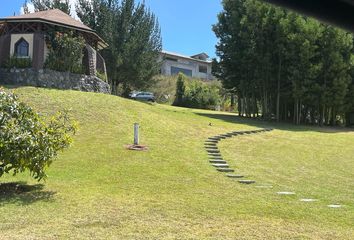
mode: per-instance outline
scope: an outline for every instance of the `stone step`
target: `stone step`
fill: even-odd
[[[226,161],[221,157],[210,157],[209,160],[212,161]]]
[[[210,153],[220,153],[220,151],[219,150],[211,149],[207,149],[207,152]]]
[[[214,148],[205,148],[206,151],[209,152],[217,151],[218,154],[220,152],[218,148],[216,147],[212,147]]]
[[[233,136],[230,134],[222,134],[224,135],[219,135],[226,138],[231,138]]]
[[[332,208],[340,208],[343,206],[339,204],[329,204],[331,205],[327,205],[327,207]]]
[[[208,140],[211,140],[218,141],[222,139],[219,137],[209,137]]]
[[[300,199],[301,202],[315,202],[319,201],[316,199],[307,198],[303,199]]]
[[[221,164],[225,164],[228,163],[224,160],[209,160],[210,163]]]
[[[216,170],[220,172],[234,172],[234,170],[229,168],[217,168]]]
[[[221,156],[220,152],[208,152],[208,155],[213,156]]]
[[[216,163],[218,164],[213,164],[211,165],[217,168],[229,168],[229,165],[228,164],[220,163]]]
[[[217,143],[205,143],[205,145],[204,143],[205,147],[217,147]]]
[[[215,145],[211,146],[205,146],[206,149],[214,150],[219,148]]]
[[[223,135],[218,135],[217,137],[222,139],[226,139],[227,137]]]
[[[243,175],[231,174],[227,174],[226,176],[230,178],[243,178],[244,176]]]
[[[252,184],[256,182],[257,181],[251,180],[238,180],[239,183],[246,184]]]
[[[216,149],[215,148],[217,149],[218,148],[216,144],[205,144],[204,146],[205,148],[214,149],[212,148]]]
[[[217,151],[218,154],[220,152],[218,148],[216,147],[210,147],[212,148],[208,147],[205,147],[205,149],[208,153],[209,152]]]
[[[205,144],[217,144],[218,142],[218,140],[207,140],[206,139]]]
[[[283,191],[281,192],[277,192],[278,195],[295,195],[296,193],[295,192]]]

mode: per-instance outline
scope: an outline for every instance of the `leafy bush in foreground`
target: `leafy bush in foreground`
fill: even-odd
[[[58,152],[68,147],[72,141],[71,135],[75,133],[76,129],[75,123],[71,122],[66,112],[62,113],[60,112],[53,116],[47,124],[32,108],[19,101],[17,96],[11,93],[6,92],[0,88],[0,177],[5,173],[12,173],[15,175],[26,170],[30,171],[31,176],[39,181],[46,178],[45,170],[52,163],[52,159],[57,156]]]

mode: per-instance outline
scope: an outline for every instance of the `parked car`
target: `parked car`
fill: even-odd
[[[155,98],[153,93],[147,92],[135,92],[137,93],[132,93],[131,96],[132,99],[137,100],[153,102],[155,102]]]
[[[134,98],[137,94],[142,93],[139,91],[132,91],[129,95],[130,98]]]

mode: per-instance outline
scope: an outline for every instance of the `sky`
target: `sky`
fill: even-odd
[[[211,58],[215,56],[215,47],[217,40],[211,26],[217,22],[217,15],[222,9],[221,0],[145,0],[146,5],[152,10],[158,18],[161,28],[163,44],[163,48],[164,50],[178,53],[190,56],[203,52],[207,53]],[[3,17],[11,16],[15,13],[20,15],[20,10],[25,0],[0,0],[0,18]],[[71,2],[75,2],[75,0],[70,0]]]

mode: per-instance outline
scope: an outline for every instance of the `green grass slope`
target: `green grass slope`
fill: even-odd
[[[73,116],[81,124],[73,146],[61,154],[48,171],[49,178],[42,186],[30,179],[26,173],[16,177],[8,176],[2,178],[1,182],[22,182],[30,185],[17,189],[0,187],[0,239],[353,239],[354,233],[354,180],[354,133],[346,131],[333,131],[316,128],[277,125],[275,131],[252,136],[242,136],[222,141],[219,146],[225,158],[237,171],[257,181],[256,185],[242,185],[220,173],[210,166],[203,144],[207,137],[233,130],[246,130],[270,126],[258,121],[247,121],[228,114],[158,105],[151,105],[107,95],[69,91],[49,90],[24,87],[14,90],[23,100],[45,115],[69,107]],[[134,121],[141,123],[141,143],[149,146],[150,150],[146,152],[134,152],[125,150],[124,145],[132,142],[132,130]],[[277,191],[296,191],[296,196],[278,196]],[[310,203],[300,202],[299,198],[317,198],[318,202]],[[345,205],[339,209],[331,209],[326,206],[333,203]],[[274,188],[257,188],[263,184],[271,184]]]

